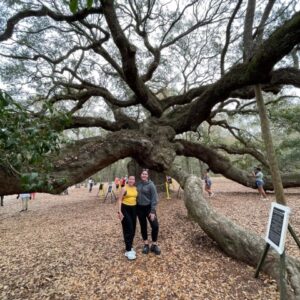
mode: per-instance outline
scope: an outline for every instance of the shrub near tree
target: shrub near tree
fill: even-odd
[[[47,172],[52,168],[52,163],[47,159],[43,156],[58,153],[62,140],[59,131],[49,126],[49,123],[55,121],[58,125],[60,121],[62,126],[68,119],[62,114],[56,114],[51,110],[52,115],[44,116],[35,116],[26,109],[22,104],[15,101],[5,92],[0,90],[0,116],[1,114],[0,125],[1,129],[0,134],[0,165],[5,172],[10,176],[14,176],[20,179],[20,189],[15,192],[19,193],[25,190],[46,189],[52,189],[51,183],[51,179],[47,176]],[[5,194],[9,193],[7,189]]]

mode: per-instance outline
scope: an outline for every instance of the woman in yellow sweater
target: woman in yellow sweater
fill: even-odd
[[[136,201],[138,193],[135,184],[135,176],[129,176],[128,180],[128,184],[124,187],[122,189],[118,199],[118,209],[119,207],[118,214],[120,220],[121,220],[123,231],[125,245],[126,249],[125,256],[130,260],[136,259],[136,253],[132,247],[133,241],[135,235],[136,223],[136,205],[137,201]]]

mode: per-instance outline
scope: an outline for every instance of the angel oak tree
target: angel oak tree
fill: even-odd
[[[249,187],[254,187],[253,179],[244,171],[232,166],[230,160],[201,141],[197,143],[183,140],[180,135],[189,131],[196,131],[204,121],[218,122],[218,113],[233,101],[239,102],[253,101],[254,96],[253,85],[260,85],[263,91],[277,93],[286,85],[300,88],[300,73],[294,61],[298,54],[300,39],[300,13],[297,9],[297,1],[259,1],[251,23],[254,28],[251,33],[254,45],[250,55],[243,53],[249,46],[241,31],[245,17],[246,4],[239,0],[229,2],[220,0],[192,1],[95,1],[90,8],[79,7],[73,15],[63,0],[45,1],[32,1],[24,8],[22,2],[9,6],[10,0],[0,5],[6,18],[0,37],[1,47],[0,54],[3,58],[0,75],[10,94],[20,98],[34,90],[36,95],[27,101],[27,105],[35,115],[47,113],[42,103],[49,103],[68,113],[70,121],[64,127],[64,131],[81,128],[102,128],[106,133],[75,141],[62,147],[58,155],[48,154],[47,159],[52,161],[53,166],[49,173],[55,192],[61,192],[67,187],[83,180],[116,161],[126,157],[132,157],[141,165],[160,172],[172,172],[185,189],[187,208],[207,234],[215,240],[225,252],[234,257],[255,265],[263,243],[260,239],[238,227],[213,211],[202,198],[202,190],[196,179],[173,170],[173,161],[177,155],[196,157],[209,165],[212,170]],[[300,297],[300,266],[298,261],[288,257],[288,288],[290,299]],[[21,193],[22,187],[18,176],[0,167],[0,194]],[[282,176],[284,187],[300,186],[300,174],[287,174]],[[264,270],[272,275],[276,274],[275,255],[272,255]],[[264,156],[254,149],[244,149],[245,152],[265,163]],[[272,188],[270,180],[266,188]],[[50,190],[40,188],[45,192]]]

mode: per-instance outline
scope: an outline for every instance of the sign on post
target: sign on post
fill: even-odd
[[[287,229],[288,227],[288,223],[290,211],[290,208],[273,202],[271,207],[268,224],[268,228],[266,238],[266,242],[270,244],[280,255],[284,252],[284,247]]]

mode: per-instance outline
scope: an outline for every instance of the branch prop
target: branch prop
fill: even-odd
[[[54,12],[45,6],[41,6],[43,7],[39,10],[27,10],[19,12],[8,20],[5,31],[0,35],[0,42],[7,40],[11,37],[17,24],[24,19],[34,17],[42,17],[47,16],[56,21],[61,22],[65,21],[70,23],[75,22],[81,20],[85,18],[91,14],[102,14],[102,8],[96,7],[88,9],[84,9],[72,15],[64,15]]]

